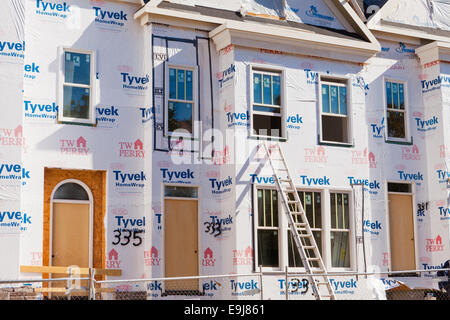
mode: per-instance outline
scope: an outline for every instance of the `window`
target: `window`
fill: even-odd
[[[301,201],[309,223],[312,233],[313,231],[314,238],[322,256],[322,217],[321,192],[309,192],[299,191],[298,194]],[[291,232],[288,228],[288,251],[289,267],[304,267],[302,262],[294,240]],[[318,268],[318,263],[314,261],[311,265]],[[314,254],[311,252],[307,252],[308,257]],[[296,219],[293,220],[296,222],[301,222]],[[308,242],[304,245],[310,245]],[[299,211],[293,208],[295,211]]]
[[[257,191],[258,211],[257,238],[258,244],[258,257],[259,265],[266,267],[279,267],[279,262],[278,237],[279,232],[278,205],[278,194],[276,190],[264,189],[260,189]]]
[[[93,124],[95,123],[95,111],[93,97],[93,86],[95,77],[94,58],[94,54],[92,51],[69,49],[63,49],[62,66],[61,70],[62,74],[62,82],[61,89],[62,98],[59,104],[61,108],[58,113],[58,120],[62,122],[71,122]]]
[[[349,209],[349,196],[345,193],[330,193],[331,227],[330,231],[331,249],[331,267],[341,267],[350,268],[350,254],[349,250],[350,232]]]
[[[386,126],[388,138],[386,139],[397,140],[406,140],[406,96],[405,92],[406,87],[405,83],[387,80],[385,82],[386,112]]]
[[[320,190],[297,191],[302,204],[316,243],[325,265],[334,270],[351,269],[351,256],[350,249],[354,244],[351,240],[351,234],[350,193]],[[257,210],[255,216],[256,248],[257,266],[283,270],[286,266],[290,268],[300,268],[304,267],[290,228],[288,218],[284,212],[283,207],[276,190],[268,189],[256,189],[257,199]],[[305,247],[312,245],[307,238],[303,238]],[[306,249],[306,254],[310,257],[314,255],[311,249]],[[311,261],[311,267],[319,267],[318,261]],[[292,211],[300,211],[293,207],[294,204],[289,204]],[[289,195],[289,200],[293,200],[293,194]],[[294,217],[294,221],[299,223],[298,217]],[[299,234],[306,233],[299,228]]]
[[[192,198],[197,198],[198,196],[198,188],[194,187],[174,186],[165,186],[164,189],[164,196],[167,197],[173,197]]]
[[[252,129],[252,133],[257,136],[276,137],[283,137],[284,133],[282,107],[283,103],[282,90],[282,76],[281,72],[268,71],[257,69],[252,69],[251,75],[252,91]]]
[[[169,89],[167,104],[166,131],[166,135],[187,136],[192,136],[193,130],[193,123],[195,111],[195,104],[196,72],[194,68],[178,67],[168,67],[168,91]]]
[[[321,133],[321,142],[325,142],[349,144],[351,135],[349,108],[348,79],[338,79],[326,77],[320,77],[320,88],[321,92],[320,97]]]

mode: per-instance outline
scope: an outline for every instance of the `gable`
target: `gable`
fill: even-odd
[[[286,18],[286,20],[323,27],[325,27],[340,30],[345,30],[345,28],[337,17],[323,1],[311,0],[285,0],[286,8],[283,7],[283,1],[271,0],[243,0],[242,3],[243,9],[246,14],[258,14],[262,16],[266,15],[270,17]]]

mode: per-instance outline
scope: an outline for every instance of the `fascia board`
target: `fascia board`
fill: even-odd
[[[376,38],[371,32],[351,6],[346,0],[332,0],[336,7],[343,13],[357,33],[358,33],[368,41],[372,43],[378,43]]]
[[[375,44],[353,40],[337,38],[315,34],[315,33],[286,30],[281,34],[279,29],[264,26],[254,25],[246,25],[242,23],[230,22],[222,25],[209,33],[209,37],[215,42],[217,51],[231,44],[248,47],[272,49],[276,46],[281,50],[295,54],[302,54],[319,56],[331,59],[348,61],[351,60],[355,62],[362,63],[382,49],[378,43]],[[358,57],[356,61],[354,56]]]
[[[349,50],[357,50],[372,55],[376,52],[380,51],[381,47],[377,41],[373,43],[357,40],[345,39],[331,36],[323,35],[308,31],[291,28],[281,28],[277,26],[268,26],[263,24],[246,22],[232,21],[225,19],[184,12],[145,6],[145,7],[134,15],[136,19],[148,15],[162,19],[165,17],[170,22],[177,20],[181,21],[179,26],[186,26],[185,21],[189,21],[192,26],[198,25],[202,26],[206,29],[210,28],[209,38],[212,38],[225,29],[236,31],[242,31],[241,36],[248,34],[248,38],[251,39],[257,35],[273,37],[279,42],[281,40],[287,43],[294,42],[301,46],[309,42],[317,45],[335,47],[340,47]],[[147,18],[147,23],[151,20]]]
[[[371,31],[378,31],[395,35],[399,35],[411,38],[426,39],[436,41],[448,42],[449,38],[445,36],[441,36],[433,34],[428,33],[424,31],[417,30],[409,28],[405,25],[398,25],[394,26],[383,24],[381,20],[381,23],[373,27]]]

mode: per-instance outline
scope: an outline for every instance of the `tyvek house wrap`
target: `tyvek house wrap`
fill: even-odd
[[[416,182],[416,196],[414,205],[429,202],[428,211],[417,219],[419,268],[437,268],[448,256],[448,246],[442,251],[429,251],[426,243],[440,235],[444,243],[448,243],[448,224],[439,214],[439,207],[448,198],[444,185],[437,178],[437,171],[449,158],[438,151],[449,144],[441,134],[449,114],[439,108],[439,97],[449,98],[444,84],[432,91],[421,83],[422,72],[414,56],[412,45],[396,42],[382,42],[383,50],[364,67],[353,64],[285,54],[282,47],[272,51],[229,47],[217,53],[213,44],[207,49],[206,33],[156,25],[141,27],[131,18],[136,8],[128,5],[99,1],[72,1],[70,12],[61,12],[36,1],[25,1],[27,11],[25,20],[27,52],[24,63],[31,68],[17,67],[17,79],[20,83],[24,72],[23,99],[19,94],[13,98],[14,112],[18,111],[17,121],[22,124],[27,148],[17,157],[29,175],[20,192],[10,195],[33,224],[21,232],[20,253],[5,272],[8,276],[11,268],[17,271],[17,265],[42,264],[42,215],[43,167],[54,167],[108,170],[107,212],[106,219],[106,265],[122,269],[124,278],[164,276],[163,218],[163,183],[178,183],[200,187],[199,236],[200,274],[220,274],[252,272],[255,260],[252,234],[256,207],[251,195],[251,184],[271,186],[268,167],[259,168],[259,162],[253,161],[257,142],[247,138],[249,120],[247,116],[251,103],[247,95],[250,63],[286,68],[288,142],[283,146],[297,185],[301,188],[311,188],[310,180],[325,176],[331,184],[329,189],[351,191],[350,179],[367,180],[380,188],[365,189],[365,220],[382,226],[381,230],[364,230],[366,262],[362,258],[363,248],[359,242],[352,250],[357,271],[365,271],[364,266],[386,270],[389,235],[387,231],[386,180],[402,180],[399,171],[411,175],[420,172],[425,179]],[[59,58],[57,49],[62,46],[96,49],[98,79],[96,84],[97,128],[56,124],[56,113],[36,106],[59,106],[58,85]],[[203,123],[201,130],[202,143],[166,139],[164,128],[164,63],[199,67],[200,81],[200,105],[196,115]],[[354,148],[348,149],[317,145],[318,72],[350,76],[351,82]],[[407,79],[411,109],[409,134],[413,137],[414,145],[398,146],[384,143],[385,113],[379,97],[383,95],[384,76]],[[141,219],[146,217],[144,244],[137,246],[113,245],[117,228],[123,227],[125,219]],[[363,289],[380,286],[349,277],[345,280],[336,278],[334,283],[357,285],[351,290],[339,290],[342,296],[367,298]],[[228,128],[231,132],[223,145],[217,136],[212,161],[207,149],[211,139],[203,134],[213,126],[225,133]],[[206,223],[230,217],[226,230],[218,237],[206,232]],[[273,289],[265,292],[266,297],[283,298],[280,278],[270,277],[263,283]],[[361,230],[362,218],[360,214],[361,198],[355,200],[354,230]],[[118,21],[101,19],[105,11],[126,13],[127,20]],[[135,86],[135,81],[148,76],[154,80],[154,96],[150,86]],[[167,172],[189,171],[188,178],[172,181]],[[423,130],[422,124],[437,115],[439,122],[435,129]],[[134,184],[127,180],[130,174],[146,175],[146,182]],[[220,292],[208,292],[208,297],[226,296],[229,283],[224,281]],[[139,157],[130,157],[138,139],[145,145]],[[427,80],[450,72],[443,68],[430,71]],[[252,158],[242,157],[243,138],[247,140]],[[88,144],[80,150],[71,148],[81,136]],[[229,188],[218,190],[217,183],[232,180]],[[423,277],[413,282],[433,286],[430,279]],[[11,92],[21,85],[2,84]],[[18,233],[7,238],[18,246]],[[150,50],[153,54],[153,71],[149,64]],[[200,164],[190,165],[198,157],[203,157]],[[113,248],[119,256],[110,255]],[[153,292],[155,298],[161,298],[158,292]],[[245,298],[259,298],[254,294]],[[193,47],[194,39],[200,45]],[[314,298],[300,295],[296,298]]]
[[[25,213],[21,208],[21,185],[27,181],[27,171],[22,164],[22,152],[25,147],[25,140],[23,135],[22,118],[22,97],[25,43],[24,38],[24,1],[3,1],[0,6],[0,90],[2,101],[0,108],[3,115],[0,120],[0,157],[1,161],[0,168],[0,254],[3,258],[0,268],[3,277],[7,275],[13,278],[18,278],[18,270],[21,236],[21,228],[30,227],[23,219]]]
[[[2,20],[2,26],[25,21],[25,38],[5,38],[10,41],[24,40],[27,45],[25,58],[17,62],[18,68],[15,72],[2,68],[2,77],[8,77],[8,81],[1,81],[8,94],[16,92],[14,97],[9,98],[8,116],[1,119],[7,121],[2,127],[7,128],[16,122],[23,127],[23,135],[26,142],[22,158],[11,159],[19,162],[26,170],[27,176],[22,180],[21,201],[17,198],[14,203],[22,212],[27,214],[27,228],[21,232],[20,250],[9,250],[20,254],[20,261],[15,262],[17,271],[19,265],[48,265],[48,261],[42,261],[44,167],[99,170],[107,170],[107,211],[104,222],[106,233],[106,264],[122,269],[124,278],[144,275],[144,252],[148,244],[146,238],[138,247],[114,246],[119,258],[114,264],[109,263],[115,229],[123,227],[125,220],[136,220],[151,215],[151,195],[146,194],[152,172],[146,168],[151,164],[151,127],[145,117],[151,117],[151,109],[147,102],[151,100],[150,72],[148,68],[149,61],[142,58],[150,47],[144,41],[145,30],[132,18],[137,6],[101,1],[72,1],[68,2],[24,1],[25,11],[17,11],[15,21]],[[57,113],[61,104],[61,98],[58,90],[61,79],[60,72],[63,47],[94,50],[96,63],[96,81],[93,85],[92,97],[96,110],[97,126],[64,125],[57,123]],[[150,226],[148,219],[142,229],[147,233]],[[11,84],[15,74],[20,83]],[[15,9],[9,1],[1,4]],[[14,278],[10,271],[3,273]],[[12,155],[4,149],[4,156]],[[130,179],[139,176],[139,182]],[[20,86],[23,78],[23,94]],[[2,191],[3,198],[9,194]]]
[[[388,15],[383,18],[388,21],[404,23],[408,25],[435,28],[445,30],[450,30],[450,0],[409,0],[407,1],[398,1],[393,10]]]

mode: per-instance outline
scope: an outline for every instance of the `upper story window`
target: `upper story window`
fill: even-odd
[[[325,77],[320,78],[320,127],[320,137],[321,142],[327,142],[341,144],[351,144],[351,124],[349,103],[348,80],[339,78]]]
[[[283,90],[282,71],[271,71],[263,69],[252,68],[251,79],[252,104],[251,109],[252,117],[251,121],[252,127],[252,134],[256,136],[267,137],[284,137],[285,128],[284,127],[283,105],[284,101],[283,94]]]
[[[94,96],[93,92],[95,77],[95,71],[94,51],[71,49],[64,48],[62,62],[62,80],[61,89],[62,98],[59,104],[62,108],[58,114],[58,120],[62,122],[68,122],[94,124],[95,120]]]
[[[407,118],[406,83],[398,81],[385,80],[385,95],[386,99],[385,103],[386,107],[386,122],[387,140],[405,140],[407,136]]]
[[[195,116],[196,98],[196,68],[182,67],[168,66],[168,88],[166,116],[166,135],[187,136],[192,136]]]

